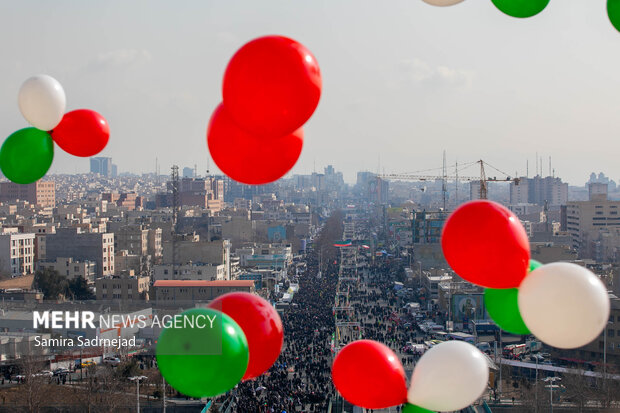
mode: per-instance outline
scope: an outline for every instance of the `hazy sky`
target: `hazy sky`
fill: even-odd
[[[481,158],[509,174],[525,174],[526,159],[530,159],[530,177],[535,171],[535,153],[544,157],[544,174],[548,173],[548,159],[551,155],[556,175],[573,184],[583,184],[592,170],[620,181],[620,35],[608,21],[604,0],[553,0],[540,15],[524,20],[511,18],[498,11],[489,0],[467,0],[453,7],[437,8],[416,0],[200,0],[2,1],[0,11],[0,133],[3,138],[27,125],[17,107],[17,92],[22,82],[31,75],[45,73],[57,78],[65,88],[69,109],[94,108],[107,118],[111,129],[110,144],[100,155],[112,157],[121,172],[153,171],[158,156],[163,174],[175,163],[182,167],[197,164],[200,173],[206,170],[209,157],[205,135],[208,118],[221,99],[222,74],[230,57],[246,41],[265,34],[282,34],[299,40],[315,54],[323,74],[323,93],[318,109],[306,125],[305,147],[293,173],[308,173],[332,163],[352,182],[355,171],[383,169],[387,172],[407,172],[440,167],[444,148],[449,164],[470,162]],[[51,173],[88,171],[88,159],[71,157],[58,149]]]

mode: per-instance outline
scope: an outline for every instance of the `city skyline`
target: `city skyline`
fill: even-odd
[[[497,11],[491,2],[466,1],[451,8],[435,8],[417,0],[399,0],[387,6],[365,1],[294,3],[277,0],[257,4],[246,0],[233,3],[197,2],[171,6],[164,2],[110,2],[96,6],[68,1],[50,4],[44,1],[14,4],[3,14],[2,37],[18,39],[0,46],[7,63],[1,68],[0,135],[6,136],[27,125],[15,103],[20,84],[31,75],[44,72],[57,78],[65,88],[69,110],[87,107],[99,111],[111,124],[110,144],[97,156],[113,157],[120,173],[154,171],[156,157],[161,165],[197,166],[199,171],[219,172],[207,152],[205,135],[209,114],[221,99],[221,76],[230,56],[245,42],[262,34],[277,33],[297,38],[316,55],[322,70],[325,89],[317,111],[307,124],[304,151],[291,174],[306,174],[332,163],[344,172],[346,182],[354,182],[356,171],[399,173],[441,167],[441,151],[448,150],[448,164],[462,164],[482,159],[511,175],[524,175],[528,158],[531,177],[536,154],[543,157],[543,175],[547,175],[548,155],[552,155],[554,172],[572,185],[583,185],[591,172],[602,172],[617,181],[620,173],[614,154],[620,146],[616,138],[618,102],[613,92],[620,84],[616,75],[620,57],[610,52],[620,43],[620,36],[608,22],[604,5],[576,0],[553,2],[539,15],[527,20],[512,19]],[[58,150],[50,173],[88,172],[88,160],[71,157]],[[594,149],[586,151],[589,141]]]

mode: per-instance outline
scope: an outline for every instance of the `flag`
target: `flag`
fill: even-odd
[[[351,240],[348,240],[344,241],[336,241],[333,245],[333,246],[338,247],[348,247],[353,245]]]
[[[362,248],[366,249],[370,249],[370,246],[366,245],[361,245]]]

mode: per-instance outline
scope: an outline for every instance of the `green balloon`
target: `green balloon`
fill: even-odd
[[[44,176],[49,169],[52,163],[54,154],[54,145],[51,136],[46,132],[33,127],[29,127],[16,131],[7,138],[0,149],[0,168],[5,176],[14,183],[23,184],[29,184],[38,180]]]
[[[429,410],[409,403],[406,403],[403,407],[401,411],[403,413],[436,413],[434,412]]]
[[[607,0],[607,11],[610,22],[614,26],[616,30],[620,31],[620,0]]]
[[[217,310],[206,308],[195,308],[175,316],[174,322],[164,328],[158,339],[156,351],[157,364],[162,375],[171,386],[181,393],[194,398],[212,397],[226,392],[239,383],[246,371],[249,359],[248,343],[245,334],[237,323],[227,315]]]
[[[550,0],[492,0],[493,4],[502,12],[510,16],[520,18],[526,18],[531,17],[543,11],[548,4]]]
[[[518,288],[496,289],[486,288],[484,294],[485,306],[489,314],[493,320],[499,327],[508,332],[516,334],[525,335],[530,333],[521,316],[518,307]]]
[[[531,259],[530,258],[528,273],[542,266],[543,264],[538,261]]]

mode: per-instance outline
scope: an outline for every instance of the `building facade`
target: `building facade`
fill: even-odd
[[[41,207],[55,207],[55,182],[51,181],[38,181],[33,183],[23,185],[10,182],[4,182],[0,183],[0,202],[8,202],[20,200],[26,201],[33,205]]]
[[[93,261],[77,261],[72,258],[62,257],[58,257],[52,261],[41,261],[37,264],[40,270],[47,269],[57,271],[60,275],[64,276],[68,279],[83,278],[89,283],[94,282],[97,272],[97,264]]]
[[[7,275],[16,276],[30,274],[34,273],[35,255],[35,234],[28,233],[4,232],[0,234],[0,271]]]
[[[560,179],[552,176],[543,177],[538,175],[532,178],[524,177],[520,177],[518,181],[511,182],[510,187],[510,204],[523,204],[527,203],[539,205],[543,205],[546,203],[551,206],[558,206],[565,205],[568,200],[568,183],[563,183]]]
[[[204,281],[184,280],[157,280],[153,285],[154,292],[157,305],[167,306],[188,305],[195,305],[196,302],[208,302],[221,295],[231,292],[241,292],[254,293],[255,289],[253,280]]]
[[[90,159],[90,173],[97,173],[105,177],[112,177],[112,158],[106,157],[94,157]]]
[[[571,201],[566,204],[566,208],[562,210],[565,215],[566,229],[570,235],[572,240],[572,247],[579,251],[583,255],[590,255],[589,244],[599,239],[601,230],[608,230],[616,227],[620,227],[620,201],[607,200],[607,185],[597,184],[590,184],[590,195],[588,201]]]
[[[58,228],[55,234],[48,234],[46,237],[46,260],[55,260],[60,257],[70,257],[76,260],[89,261],[94,261],[97,265],[97,277],[110,276],[114,274],[114,233],[83,233],[80,228]]]
[[[98,278],[95,282],[96,290],[96,296],[97,300],[110,301],[121,301],[128,302],[142,300],[148,300],[149,284],[150,280],[149,277],[138,277],[129,275],[127,276]]]

